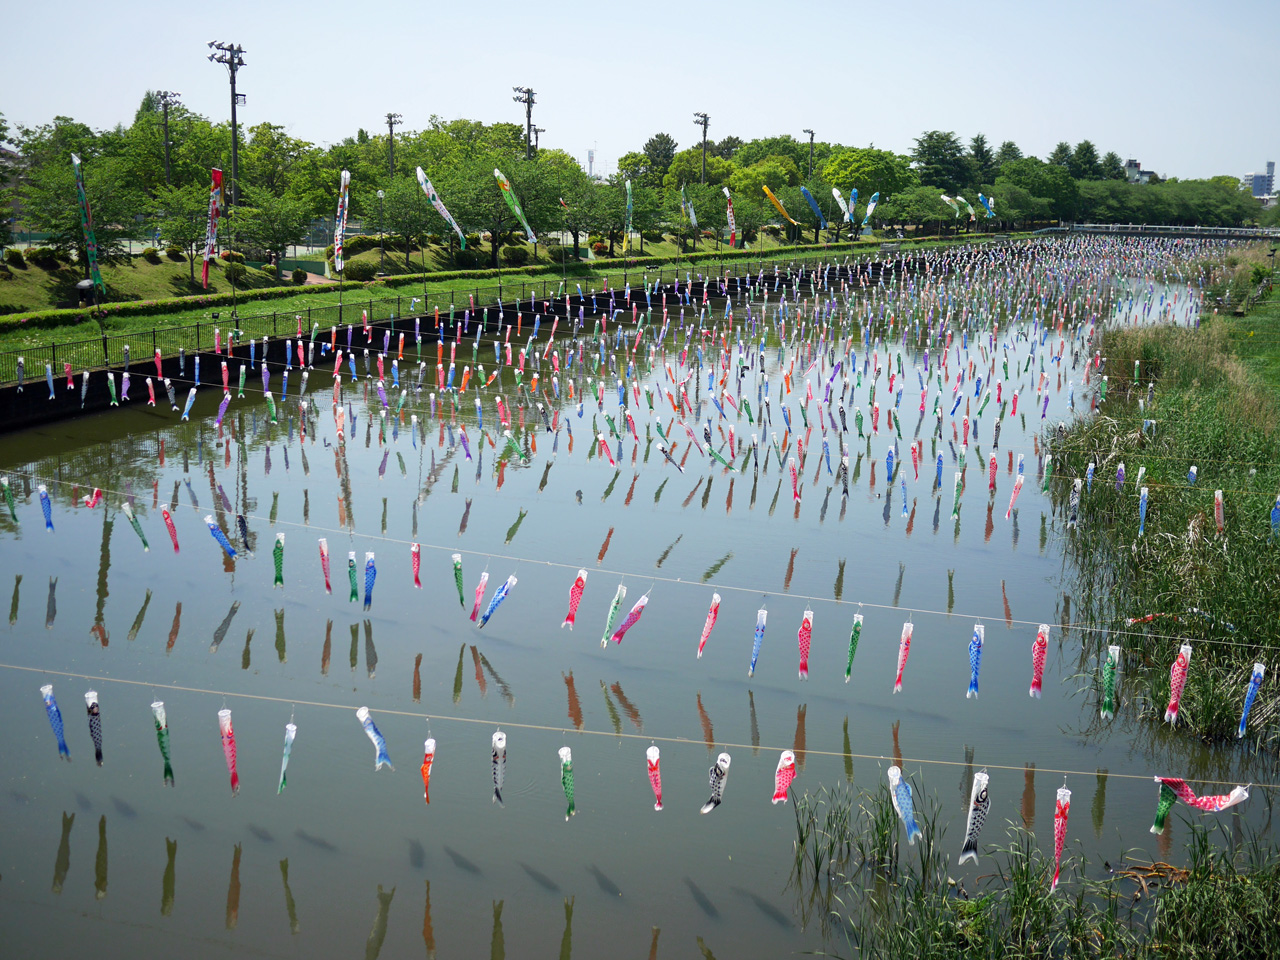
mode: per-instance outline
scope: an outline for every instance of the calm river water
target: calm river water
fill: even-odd
[[[877,789],[896,754],[918,790],[940,798],[946,842],[958,854],[973,771],[989,767],[993,802],[984,841],[1002,841],[1007,822],[1030,827],[1051,848],[1054,794],[1065,778],[1073,793],[1068,850],[1098,861],[1135,846],[1155,857],[1177,847],[1184,827],[1149,835],[1157,774],[1250,779],[1253,761],[1244,753],[1211,754],[1168,732],[1098,722],[1092,680],[1077,673],[1082,632],[1062,629],[1073,620],[1060,543],[1068,533],[1041,491],[1035,436],[1043,427],[1031,370],[1017,416],[1006,416],[997,449],[997,492],[987,493],[993,406],[975,424],[958,519],[951,517],[958,442],[949,416],[939,443],[931,412],[919,421],[916,352],[905,356],[905,396],[893,484],[886,483],[885,455],[893,440],[883,417],[875,437],[858,439],[853,404],[871,429],[866,377],[848,402],[851,470],[847,503],[814,428],[795,503],[787,471],[762,440],[786,435],[778,398],[795,353],[767,347],[774,422],[763,430],[758,478],[754,463],[728,471],[692,450],[681,473],[663,459],[647,403],[633,404],[639,443],[618,417],[617,388],[603,400],[625,439],[608,441],[616,468],[592,441],[592,426],[609,435],[604,414],[592,402],[559,410],[558,434],[544,430],[536,407],[520,411],[510,369],[501,385],[526,462],[480,438],[473,379],[455,420],[412,392],[401,423],[380,440],[372,380],[343,384],[356,419],[340,448],[330,411],[326,357],[305,435],[297,412],[297,368],[270,423],[257,371],[215,427],[219,390],[202,390],[190,422],[134,400],[111,412],[0,438],[0,472],[8,472],[21,522],[0,519],[0,591],[13,591],[8,622],[0,623],[0,937],[9,956],[780,956],[822,946],[817,923],[802,931],[787,884],[795,827],[790,806],[770,803],[779,752],[797,755],[796,791],[849,780],[857,790]],[[706,368],[679,367],[679,347],[635,381],[652,387],[664,432],[672,418],[665,362],[684,386],[720,446],[730,423],[747,446],[756,427],[706,401]],[[1049,364],[1047,425],[1068,417],[1068,381],[1084,407],[1081,369]],[[620,582],[628,587],[618,620],[643,593],[650,601],[621,645],[600,643],[608,609]],[[481,571],[489,571],[487,599],[513,573],[519,581],[483,630],[468,619]],[[1040,622],[1052,625],[1042,701],[1030,699],[1031,645]],[[212,513],[240,548],[235,515],[243,514],[253,555],[227,559],[202,522]],[[362,594],[366,550],[378,565],[371,607],[348,600],[347,551],[355,552]],[[65,726],[72,762],[60,761],[39,687],[52,683]],[[980,698],[967,700],[968,646],[976,621],[985,626]],[[165,786],[150,703],[166,706],[175,785]],[[240,793],[232,796],[217,712],[233,709]],[[707,816],[708,768],[719,752],[733,757],[722,805]],[[508,735],[503,807],[492,801],[491,734]],[[99,693],[105,763],[95,766],[82,694]],[[366,704],[396,769],[374,771],[374,749],[354,713]],[[797,677],[797,631],[806,608],[813,610],[813,642],[807,682]],[[558,749],[572,748],[577,814],[566,823]],[[589,571],[575,630],[562,629],[569,593],[579,567]],[[664,810],[658,814],[647,777],[646,749],[660,746]],[[892,693],[903,621],[915,623],[902,693]],[[795,365],[788,413],[802,434],[805,358]],[[285,788],[276,793],[285,723],[298,725]],[[719,618],[701,659],[695,653],[713,591],[722,596]],[[428,806],[418,770],[426,736],[437,741]],[[758,608],[767,608],[767,629],[754,677],[747,677]],[[857,612],[866,618],[849,683],[844,674],[850,629]],[[498,383],[482,392],[484,431],[494,437]],[[807,373],[815,395],[810,421],[830,375],[830,357]],[[1019,455],[1027,476],[1014,517],[1005,519]],[[272,546],[285,533],[283,587],[273,588]],[[55,532],[45,531],[35,484],[47,483]],[[146,553],[120,506],[129,497],[151,546]],[[175,554],[158,508],[170,505],[182,550]],[[327,595],[316,540],[327,539],[333,578]],[[756,408],[760,384],[755,369],[743,378],[743,396]],[[462,553],[465,605],[459,605],[451,554]],[[908,454],[915,430],[924,441],[918,481]],[[421,589],[414,588],[410,543],[421,542]],[[989,860],[955,870],[973,888]],[[949,409],[958,362],[953,354],[942,394]],[[688,436],[677,423],[670,435],[681,461]],[[942,492],[934,490],[935,454],[944,456]],[[104,502],[91,510],[80,502],[95,486]],[[1016,375],[1028,342],[1010,344]]]

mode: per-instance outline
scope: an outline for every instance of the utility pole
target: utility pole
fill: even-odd
[[[178,106],[180,94],[176,92],[166,91],[159,91],[157,95],[162,109],[164,145],[164,150],[166,185],[171,187],[170,144],[168,125],[169,106]]]
[[[812,180],[813,168],[814,144],[814,130],[806,128],[802,131],[809,135],[809,154],[808,179]]]
[[[537,153],[540,147],[540,138],[539,136],[541,132],[546,132],[545,128],[537,127],[533,127],[534,141],[534,152]]]
[[[403,123],[400,113],[387,113],[386,118],[389,134],[389,177],[394,177],[394,127]]]
[[[703,112],[694,112],[694,124],[702,126],[702,165],[700,183],[706,184],[706,161],[707,139],[707,130],[709,123],[709,118],[707,113]]]
[[[238,203],[238,132],[236,106],[247,101],[245,96],[236,92],[236,77],[238,69],[244,66],[243,49],[240,45],[211,40],[206,46],[216,51],[207,58],[211,61],[222,64],[227,67],[230,79],[232,139],[231,154],[231,182],[227,197],[227,212]]]
[[[529,87],[517,87],[512,88],[518,96],[513,97],[513,101],[525,104],[526,108],[526,160],[531,159],[533,150],[533,135],[532,108],[535,102],[535,91]]]

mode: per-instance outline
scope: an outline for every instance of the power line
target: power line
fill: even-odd
[[[94,683],[111,683],[227,698],[238,698],[263,702],[328,709],[353,710],[352,705],[272,696],[115,677],[100,676],[28,666],[0,663],[0,668],[90,681]],[[568,734],[570,726],[525,723],[443,715],[389,708],[378,708],[376,713],[435,722],[455,722],[495,728],[519,729]],[[572,728],[576,734],[658,743],[713,746],[705,739],[649,735],[637,733]],[[899,757],[805,748],[804,755],[876,761],[899,761]],[[714,747],[775,752],[794,748],[788,747],[728,742],[716,740]],[[971,766],[968,761],[946,760],[931,758],[901,757],[903,763],[956,767]],[[1097,770],[1088,771],[1037,766],[1035,773],[1070,776],[1095,777]],[[1150,782],[1151,777],[1144,774],[1108,773],[1109,777]],[[983,768],[1024,772],[1025,766],[983,763]],[[1196,780],[1199,784],[1236,786],[1238,781]],[[1280,784],[1254,783],[1251,787],[1267,791],[1280,789]]]

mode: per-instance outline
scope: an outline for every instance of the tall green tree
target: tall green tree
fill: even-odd
[[[681,183],[700,183],[702,172],[702,154],[700,145],[677,153],[668,167],[663,179],[663,184],[667,189],[678,188]],[[706,184],[719,186],[727,182],[737,166],[734,161],[726,160],[708,153],[706,160]]]
[[[911,156],[921,183],[941,189],[944,193],[955,193],[969,182],[969,172],[963,147],[960,140],[952,131],[925,131],[915,141]]]
[[[1073,151],[1070,144],[1065,141],[1061,141],[1054,148],[1047,159],[1048,164],[1056,166],[1060,166],[1069,170],[1072,162]]]
[[[968,155],[971,167],[971,180],[969,186],[977,188],[984,184],[992,184],[998,173],[998,165],[995,154],[992,150],[985,136],[980,133],[970,139]]]
[[[919,177],[912,168],[910,158],[885,150],[870,147],[850,149],[834,154],[821,169],[822,178],[832,186],[838,188],[846,198],[852,188],[858,189],[861,201],[865,203],[873,193],[878,192],[885,198],[919,184]]]
[[[202,256],[207,227],[209,200],[209,188],[196,184],[186,186],[160,187],[147,204],[151,224],[159,230],[165,244],[181,248],[188,257],[190,283],[194,286],[194,263],[198,256]]]
[[[1122,160],[1118,154],[1113,151],[1109,151],[1103,157],[1100,163],[1102,179],[1111,180],[1125,180],[1126,176]]]
[[[1078,187],[1065,166],[1045,163],[1035,158],[1025,158],[1003,165],[997,184],[1002,179],[1027,191],[1031,196],[1041,198],[1048,202],[1050,215],[1063,219],[1072,219],[1076,213],[1079,198]]]
[[[241,204],[233,212],[235,233],[246,244],[275,255],[277,259],[283,256],[290,245],[298,243],[306,234],[310,219],[309,212],[302,201],[286,196],[278,196],[268,188],[250,186],[245,189]]]
[[[997,170],[1002,167],[1006,163],[1023,158],[1023,153],[1014,141],[1006,140],[1000,146],[995,156],[995,162]]]
[[[676,155],[678,145],[675,139],[665,132],[660,132],[651,137],[643,146],[642,151],[649,159],[649,168],[658,183],[662,181]]]
[[[1103,179],[1102,164],[1096,148],[1090,140],[1082,140],[1075,147],[1072,153],[1068,168],[1073,178],[1077,180],[1096,180]]]

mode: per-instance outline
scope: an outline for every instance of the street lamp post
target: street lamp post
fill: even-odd
[[[379,202],[379,233],[380,255],[380,265],[379,276],[385,276],[385,253],[383,235],[384,237],[384,223],[383,219],[384,199],[385,194],[383,190],[379,189],[377,195]]]
[[[386,113],[386,121],[388,126],[389,164],[389,177],[394,177],[394,127],[403,123],[400,113]]]
[[[526,160],[531,159],[533,148],[533,135],[532,108],[536,100],[533,88],[516,86],[511,89],[517,94],[512,101],[525,104],[526,108]]]
[[[540,148],[540,138],[539,136],[541,132],[546,132],[545,128],[535,126],[533,129],[534,139],[534,153],[536,154]]]
[[[707,113],[703,112],[694,112],[694,124],[702,127],[702,153],[701,174],[700,183],[706,184],[706,161],[707,139],[707,131],[709,123],[709,117]]]
[[[166,91],[161,91],[157,94],[162,110],[166,186],[171,186],[170,145],[168,123],[169,107],[178,105],[180,94],[176,92]]]
[[[217,52],[208,56],[209,61],[222,64],[227,67],[230,79],[232,139],[231,152],[231,183],[227,198],[228,211],[238,203],[238,135],[236,106],[246,101],[245,95],[236,92],[236,78],[238,69],[245,66],[242,46],[212,40],[206,45]]]
[[[814,144],[814,130],[806,128],[802,131],[809,135],[809,153],[808,178],[812,180],[813,170]]]

